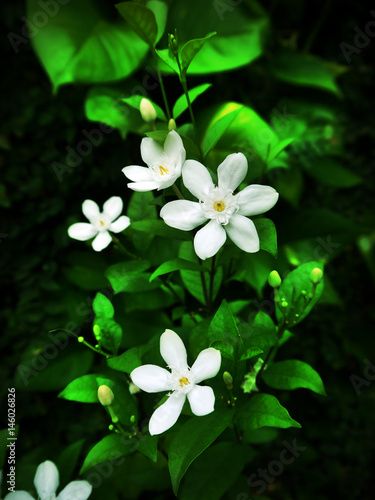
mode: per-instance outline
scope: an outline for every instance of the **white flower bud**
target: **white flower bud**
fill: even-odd
[[[113,403],[114,395],[112,391],[109,387],[105,385],[101,385],[98,389],[98,398],[100,402],[103,406],[109,406]]]
[[[140,112],[143,119],[147,123],[155,121],[156,117],[156,112],[154,107],[151,102],[147,99],[143,98],[140,103]]]
[[[168,129],[169,131],[176,130],[177,128],[177,126],[175,120],[172,118],[171,118],[168,123]]]

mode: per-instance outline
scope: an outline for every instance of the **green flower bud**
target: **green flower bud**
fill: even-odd
[[[130,418],[130,423],[134,424],[136,420],[135,414],[134,416],[133,414]]]
[[[281,307],[286,308],[288,307],[288,302],[284,301],[281,302]]]
[[[99,341],[101,338],[101,329],[99,325],[95,324],[93,327],[93,332],[97,341]]]
[[[224,382],[226,385],[229,391],[233,389],[233,378],[229,372],[225,371],[223,374],[223,378]]]
[[[112,391],[109,387],[105,385],[101,385],[98,389],[98,398],[100,402],[103,406],[110,406],[112,403],[114,399],[114,395]]]
[[[84,341],[84,337],[80,336],[77,338],[77,339],[79,343],[85,342]]]
[[[130,394],[135,394],[141,391],[141,389],[133,383],[130,383],[129,386],[129,390]]]
[[[169,121],[168,125],[168,129],[169,131],[176,130],[177,128],[175,120],[172,117]]]
[[[323,277],[323,272],[322,270],[318,268],[314,268],[311,272],[310,276],[310,280],[314,285],[318,284],[322,281]]]
[[[281,284],[281,279],[279,274],[276,270],[272,270],[268,277],[268,281],[269,285],[273,288],[279,288]]]
[[[140,112],[143,119],[147,123],[155,121],[156,117],[156,112],[154,107],[151,102],[147,99],[143,98],[140,103]]]

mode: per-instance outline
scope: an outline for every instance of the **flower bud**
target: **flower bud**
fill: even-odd
[[[323,272],[322,270],[318,268],[314,268],[311,272],[310,276],[310,280],[314,285],[319,284],[322,280],[323,276]]]
[[[288,302],[286,301],[282,301],[281,303],[281,307],[286,308],[288,307]]]
[[[130,394],[135,394],[141,391],[141,390],[138,386],[133,383],[130,383],[129,386],[129,390]]]
[[[273,288],[279,288],[281,284],[281,279],[279,273],[275,270],[274,270],[269,274],[268,279],[268,281],[269,285]]]
[[[176,130],[177,128],[175,120],[172,117],[169,121],[168,125],[168,129],[169,131]]]
[[[135,415],[131,415],[130,419],[130,423],[133,424],[136,422],[136,418]]]
[[[84,341],[84,337],[80,336],[77,338],[77,339],[79,343],[85,342]]]
[[[95,324],[93,327],[93,332],[97,341],[100,341],[101,339],[101,329],[99,325]]]
[[[225,371],[223,374],[223,378],[224,382],[226,385],[229,391],[233,389],[233,378],[229,372]]]
[[[101,385],[98,389],[98,398],[100,402],[103,406],[109,406],[112,404],[114,397],[112,390],[107,386],[105,385]]]
[[[154,107],[151,102],[147,99],[143,98],[140,103],[140,112],[143,119],[146,123],[153,122],[156,118],[156,112]]]

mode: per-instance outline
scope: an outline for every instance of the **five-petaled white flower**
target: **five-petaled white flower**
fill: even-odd
[[[172,372],[155,365],[143,365],[133,370],[130,375],[133,383],[143,390],[149,393],[164,391],[174,391],[169,394],[167,401],[157,408],[151,417],[149,424],[150,435],[160,434],[174,425],[180,414],[187,396],[192,412],[196,415],[201,416],[211,413],[214,409],[215,396],[212,387],[196,385],[203,381],[216,376],[220,368],[221,360],[221,352],[211,347],[201,351],[191,368],[188,367],[186,350],[181,338],[174,332],[168,329],[161,335],[160,344],[161,355]]]
[[[164,145],[164,150],[158,142],[150,138],[143,138],[141,142],[141,157],[148,167],[134,166],[127,166],[121,170],[132,182],[128,184],[128,187],[135,191],[148,191],[156,189],[159,190],[172,186],[177,178],[181,176],[181,169],[186,157],[186,153],[181,139],[177,132],[173,130],[167,135]]]
[[[40,500],[87,500],[91,494],[92,486],[86,480],[78,481],[74,481],[70,483],[56,496],[56,490],[59,485],[59,473],[57,468],[53,462],[49,461],[45,461],[38,466],[34,480],[34,484]],[[30,494],[25,491],[15,491],[6,495],[5,500],[35,500]]]
[[[184,184],[187,188],[199,201],[177,200],[167,203],[161,210],[160,215],[169,226],[186,231],[191,230],[209,220],[211,221],[197,232],[194,239],[194,246],[196,254],[203,260],[215,255],[225,242],[227,235],[238,247],[246,252],[252,253],[259,251],[259,238],[254,223],[247,216],[258,215],[272,208],[278,200],[278,194],[272,187],[254,184],[245,188],[234,196],[233,191],[237,188],[246,176],[248,167],[246,157],[241,153],[235,153],[228,156],[218,167],[218,187],[214,186],[209,171],[200,163],[194,160],[187,160],[184,164],[182,171],[182,176]]]
[[[82,210],[84,214],[91,223],[75,223],[68,228],[68,233],[71,238],[82,241],[88,240],[96,236],[91,245],[95,251],[100,251],[107,247],[112,240],[109,231],[116,233],[120,232],[127,228],[130,224],[130,220],[127,216],[123,215],[119,217],[123,208],[123,203],[121,197],[113,196],[103,204],[103,212],[101,213],[97,204],[91,200],[85,200],[82,205]]]

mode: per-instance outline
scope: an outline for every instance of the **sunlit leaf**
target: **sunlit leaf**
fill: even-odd
[[[185,94],[184,94],[178,98],[173,108],[173,112],[172,112],[174,119],[177,119],[188,107],[187,99]],[[188,91],[190,102],[193,103],[195,99],[207,90],[213,84],[202,84]]]
[[[272,388],[283,390],[292,390],[300,388],[304,388],[309,389],[317,393],[325,396],[326,394],[323,383],[318,373],[309,365],[303,361],[295,360],[285,360],[273,364],[264,371],[263,376],[264,381]]]

